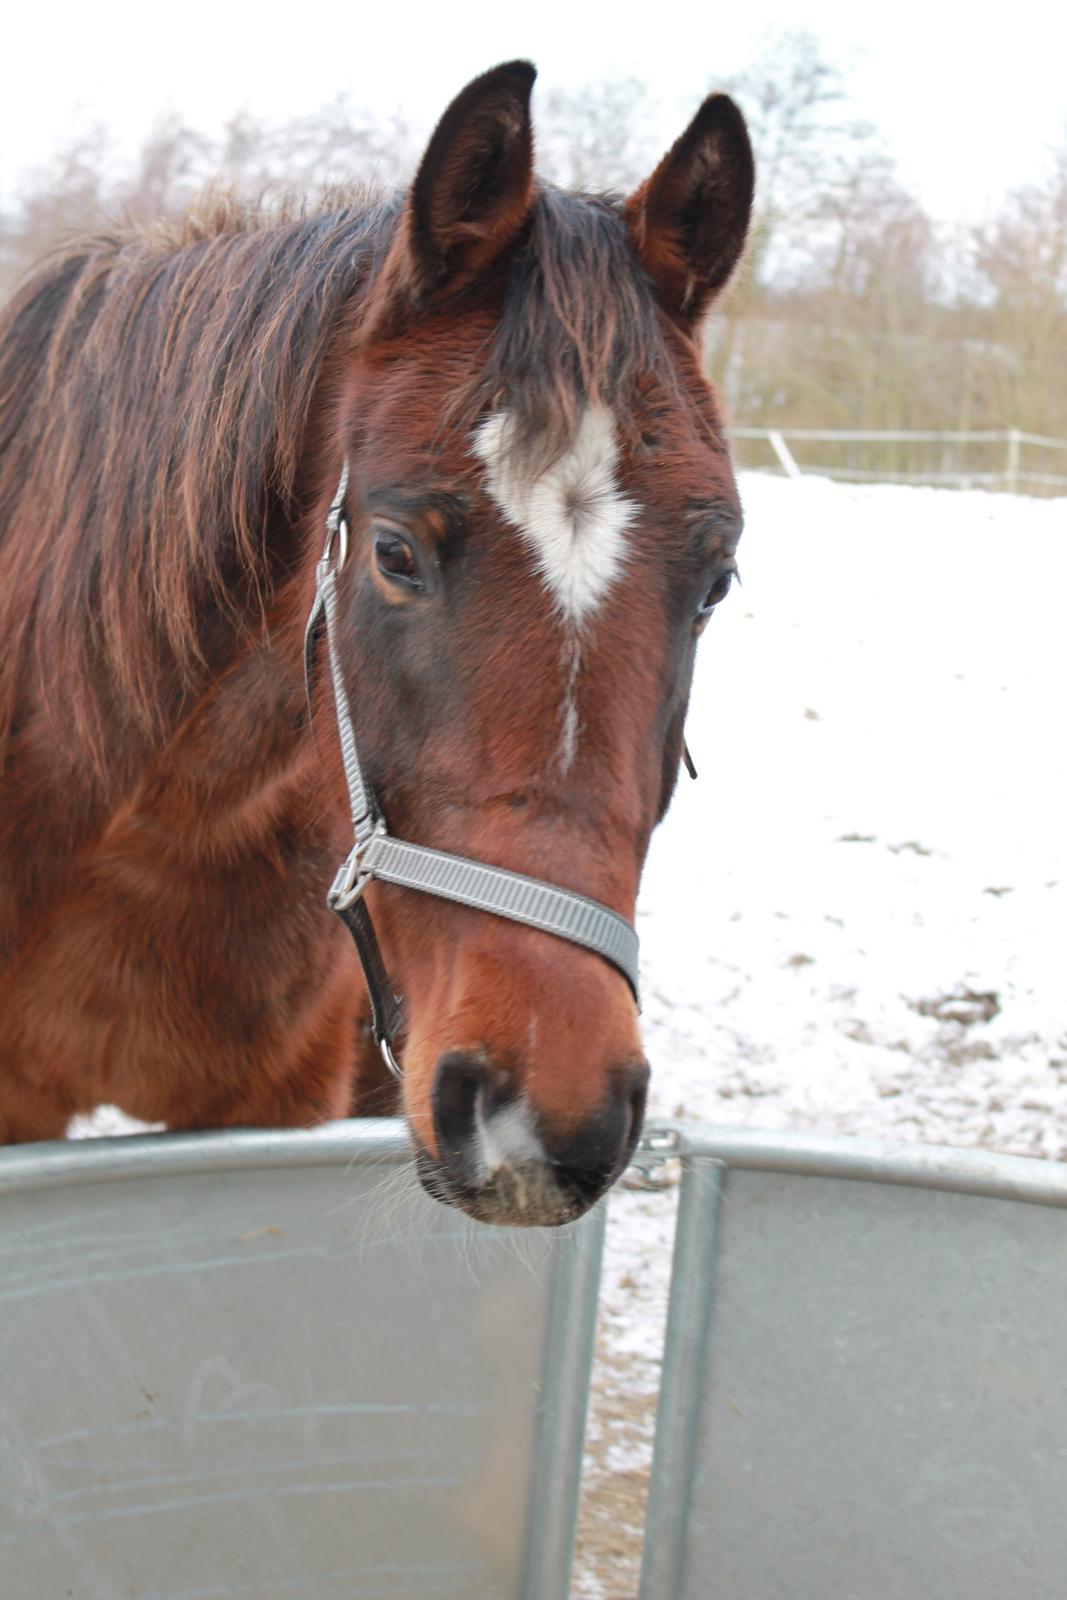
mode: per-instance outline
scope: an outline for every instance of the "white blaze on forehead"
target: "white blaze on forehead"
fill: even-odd
[[[475,435],[474,450],[486,465],[486,483],[489,493],[506,518],[518,529],[533,551],[542,578],[565,618],[579,624],[598,606],[622,570],[626,555],[626,533],[637,508],[617,491],[618,448],[613,417],[605,407],[591,406],[584,411],[571,448],[545,471],[531,479],[514,445],[512,424],[506,412],[494,414],[483,423]]]

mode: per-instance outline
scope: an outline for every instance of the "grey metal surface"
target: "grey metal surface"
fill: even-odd
[[[1030,1203],[1067,1207],[1067,1165],[987,1151],[883,1140],[728,1128],[670,1128],[676,1149],[685,1155],[709,1157],[733,1168],[818,1175],[1024,1201]],[[650,1133],[654,1138],[657,1124],[651,1125]]]
[[[642,1571],[642,1593],[673,1596],[679,1593],[699,1448],[700,1396],[704,1382],[712,1325],[714,1280],[724,1169],[710,1161],[689,1162],[679,1202],[664,1360],[670,1388],[677,1401],[659,1414],[656,1442],[656,1469],[650,1481]]]
[[[417,1189],[397,1125],[341,1124],[306,1134],[262,1132],[127,1139],[0,1150],[0,1588],[5,1600],[207,1600],[238,1595],[262,1600],[455,1599],[561,1600],[567,1593],[603,1225],[600,1212],[564,1232],[488,1230],[430,1201]]]
[[[685,1173],[640,1600],[1001,1600],[1005,1593],[1050,1600],[1067,1592],[1067,1222],[1067,1172],[1026,1159],[861,1141],[710,1132],[686,1136]],[[709,1274],[701,1292],[694,1291],[693,1271]]]

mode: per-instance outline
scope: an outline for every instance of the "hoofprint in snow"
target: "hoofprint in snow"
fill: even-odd
[[[639,907],[645,1035],[653,1072],[651,1114],[772,1128],[802,1128],[970,1145],[1060,1159],[1067,1157],[1067,740],[1064,735],[1067,503],[978,493],[745,476],[741,481],[747,528],[738,553],[742,579],[702,639],[687,733],[700,781],[681,776],[673,808],[654,840]],[[611,1494],[646,1471],[669,1262],[674,1194],[614,1193],[610,1215],[598,1376],[590,1435],[591,1477],[575,1592],[586,1600],[633,1591],[639,1496]]]

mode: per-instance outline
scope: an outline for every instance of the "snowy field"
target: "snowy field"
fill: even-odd
[[[674,806],[654,842],[638,916],[644,956],[645,1033],[653,1071],[652,1114],[767,1128],[804,1128],[969,1145],[1058,1159],[1067,1158],[1067,828],[1067,749],[1063,710],[1067,589],[1067,503],[973,493],[747,477],[742,484],[748,527],[739,553],[743,584],[720,610],[702,643],[688,734],[700,781],[681,778]],[[604,1302],[575,1595],[591,1600],[632,1597],[668,1274],[675,1193],[615,1192],[610,1215]]]
[[[971,492],[796,482],[751,475],[742,484],[748,524],[739,555],[744,584],[715,617],[703,644],[688,731],[700,782],[681,781],[674,807],[654,842],[639,916],[647,973],[647,1033],[658,1111],[768,1126],[880,1133],[1059,1157],[1067,1154],[1067,1008],[1064,985],[1067,891],[1067,500],[1041,501]]]
[[[738,555],[743,582],[715,617],[703,642],[687,734],[700,780],[681,779],[673,808],[654,841],[641,901],[646,1040],[653,1071],[651,1114],[776,1129],[806,1129],[983,1147],[1057,1159],[1067,1158],[1067,672],[1067,502],[886,486],[860,487],[750,475],[741,480],[747,527]],[[583,1519],[578,1596],[611,1600],[637,1592],[633,1559],[652,1427],[673,1215],[672,1194],[619,1193],[612,1207],[590,1456],[593,1492]]]

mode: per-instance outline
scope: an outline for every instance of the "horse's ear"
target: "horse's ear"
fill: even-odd
[[[707,98],[691,123],[648,180],[627,201],[625,213],[637,253],[670,313],[695,322],[730,278],[741,257],[749,225],[754,189],[754,160],[744,118],[732,100],[722,93]]]
[[[496,67],[471,82],[447,108],[429,142],[411,190],[405,221],[408,278],[419,299],[436,292],[452,292],[490,266],[514,241],[530,210],[533,190],[533,159],[530,98],[537,69],[521,59]]]

